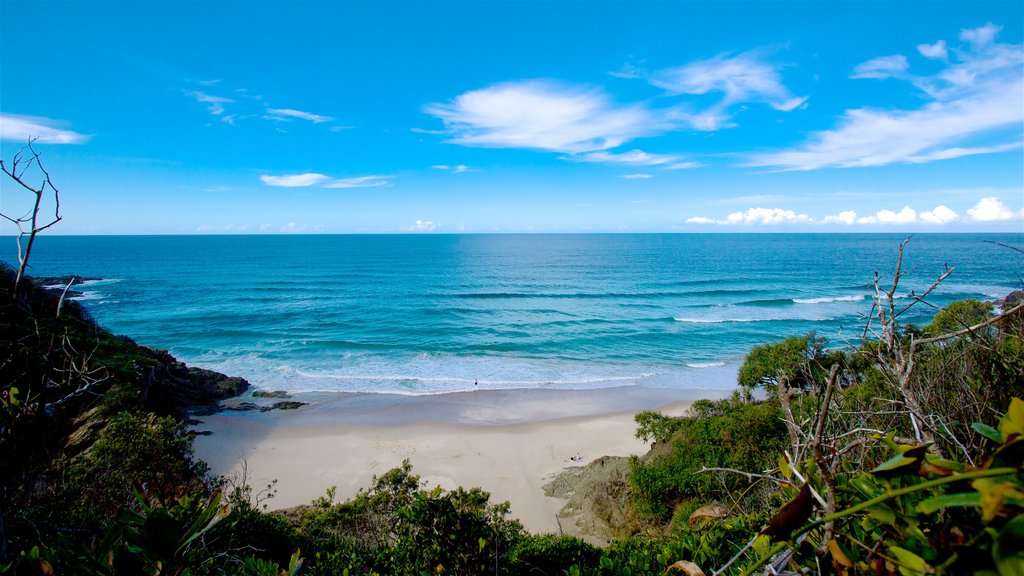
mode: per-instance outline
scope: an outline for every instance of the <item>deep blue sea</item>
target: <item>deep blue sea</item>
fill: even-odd
[[[419,394],[482,388],[585,388],[636,385],[692,389],[730,388],[743,355],[756,345],[815,330],[837,346],[858,341],[870,304],[868,287],[876,270],[889,278],[902,235],[612,234],[604,235],[405,235],[40,237],[32,259],[34,276],[74,274],[103,279],[82,286],[81,302],[104,326],[148,346],[167,349],[186,362],[247,378],[258,387],[296,391],[359,391]],[[937,305],[968,297],[994,300],[1023,285],[1024,255],[986,241],[1024,246],[1024,234],[921,235],[908,244],[901,294],[924,289],[948,265],[957,267],[932,300]],[[922,306],[904,320],[925,323],[932,311]],[[6,237],[0,253],[9,263],[14,257],[14,240]]]

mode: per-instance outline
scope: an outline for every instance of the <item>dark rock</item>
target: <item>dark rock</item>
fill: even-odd
[[[243,378],[227,376],[221,373],[210,370],[187,366],[165,350],[157,350],[139,346],[131,342],[145,359],[141,362],[137,362],[136,369],[140,374],[141,388],[140,392],[146,408],[158,412],[171,412],[183,417],[189,414],[198,415],[208,415],[217,412],[221,401],[241,394],[249,388],[249,383]]]
[[[225,410],[238,411],[252,411],[254,410],[264,412],[271,410],[273,407],[260,405],[250,402],[242,402],[238,404],[225,406]]]
[[[292,397],[285,391],[279,390],[273,391],[260,390],[253,392],[253,398],[269,398],[286,399]]]
[[[1024,301],[1024,290],[1015,290],[1007,295],[1004,300],[1001,306],[1003,310],[1008,310],[1019,304],[1022,301]]]
[[[273,409],[287,410],[291,410],[296,409],[302,406],[306,405],[306,403],[298,401],[283,401],[281,402],[277,402],[272,405]]]
[[[60,285],[65,286],[69,283],[80,284],[87,281],[94,281],[103,280],[100,278],[93,278],[74,275],[65,275],[67,276],[51,277],[33,277],[34,282],[41,286],[51,286]]]

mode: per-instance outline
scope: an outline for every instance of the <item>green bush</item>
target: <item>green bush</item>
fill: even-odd
[[[173,499],[184,494],[202,492],[204,487],[200,479],[205,472],[205,463],[194,461],[191,440],[181,422],[172,417],[160,417],[146,413],[122,412],[113,416],[90,449],[73,460],[66,473],[66,479],[59,498],[67,504],[67,510],[84,525],[105,528],[119,512],[134,505],[133,487],[137,486],[162,499]]]
[[[721,478],[716,474],[698,472],[704,467],[718,467],[745,470],[762,470],[773,467],[786,438],[786,431],[777,400],[753,403],[731,399],[714,402],[703,402],[694,406],[695,415],[675,419],[676,433],[665,445],[655,449],[646,459],[633,458],[630,465],[633,502],[640,513],[664,522],[668,520],[677,504],[692,499],[705,503],[718,499],[724,491],[741,488],[749,481],[740,475],[729,475]]]
[[[569,570],[572,565],[592,566],[598,563],[602,550],[574,536],[564,535],[546,534],[542,535],[526,535],[518,543],[509,555],[509,573],[513,574],[542,576],[553,574],[561,574]]]

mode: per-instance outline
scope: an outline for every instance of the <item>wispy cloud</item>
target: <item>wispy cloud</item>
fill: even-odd
[[[620,175],[621,178],[633,180],[634,179],[648,179],[654,177],[650,174],[644,173],[634,173],[630,174]]]
[[[612,149],[636,138],[655,135],[671,127],[671,122],[642,105],[617,105],[602,89],[567,85],[549,81],[533,80],[498,84],[461,94],[449,103],[428,104],[423,110],[444,122],[453,137],[447,141],[465,146],[532,149],[577,154]]]
[[[587,162],[594,162],[641,166],[655,166],[668,164],[679,161],[683,158],[676,155],[658,154],[648,153],[637,149],[626,152],[617,153],[606,151],[599,151],[567,157],[568,159]]]
[[[907,59],[904,55],[890,55],[876,58],[860,64],[855,67],[850,77],[854,79],[875,79],[898,78],[903,77],[910,66]]]
[[[263,183],[270,186],[285,187],[306,187],[319,186],[325,188],[361,188],[389,186],[391,176],[373,175],[345,178],[331,178],[323,173],[306,173],[276,176],[272,175],[261,175],[260,178]]]
[[[388,186],[391,176],[379,175],[368,175],[365,176],[330,180],[323,185],[327,188],[364,188]]]
[[[260,176],[261,181],[270,186],[287,187],[307,187],[316,185],[328,180],[328,176],[318,173],[301,173],[303,174],[283,175],[279,176],[265,175]]]
[[[29,138],[35,138],[38,143],[45,144],[81,144],[86,142],[93,136],[76,132],[59,127],[61,123],[45,117],[0,113],[0,140],[28,143]]]
[[[480,169],[472,168],[467,165],[460,164],[455,166],[447,165],[433,165],[432,168],[436,170],[449,171],[456,174],[467,173],[474,173],[483,172]]]
[[[734,55],[723,54],[710,59],[700,60],[678,67],[659,70],[644,76],[650,83],[674,95],[693,95],[720,94],[721,98],[716,104],[704,110],[695,112],[678,109],[672,114],[675,119],[686,122],[693,128],[699,130],[716,130],[731,125],[731,107],[741,103],[765,103],[778,111],[791,111],[805,104],[807,97],[794,95],[783,83],[779,65],[766,61],[763,51],[757,50]]]
[[[933,76],[916,76],[905,70],[905,79],[922,92],[928,102],[918,109],[850,109],[843,114],[837,127],[814,134],[807,142],[793,149],[755,155],[748,165],[780,168],[784,170],[811,170],[825,168],[879,166],[896,163],[919,163],[1016,149],[1022,146],[1019,129],[1024,120],[1024,47],[994,42],[999,27],[989,24],[980,28],[961,31],[961,39],[969,43],[967,50],[954,50],[955,60]],[[874,66],[876,76],[861,74],[860,78],[883,77],[882,67]],[[923,50],[930,55],[940,55],[936,45],[930,45]],[[979,143],[978,138],[987,138],[989,142]],[[890,76],[897,66],[888,68]]]
[[[190,96],[200,103],[209,104],[207,109],[211,114],[219,116],[225,112],[224,104],[234,102],[233,99],[216,96],[198,91],[189,91],[185,93]]]
[[[335,121],[335,118],[298,110],[282,108],[266,108],[266,118],[272,120],[287,121],[293,119],[300,119],[310,121],[316,124]]]
[[[404,227],[403,230],[411,232],[429,232],[438,228],[439,224],[429,220],[416,220],[412,225]]]

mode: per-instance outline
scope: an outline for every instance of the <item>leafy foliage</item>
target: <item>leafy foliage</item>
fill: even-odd
[[[785,430],[777,400],[748,404],[736,397],[716,402],[704,401],[694,405],[692,416],[671,419],[672,425],[662,424],[662,428],[674,428],[675,432],[664,448],[657,447],[645,459],[634,458],[631,462],[631,479],[634,502],[640,512],[667,521],[676,506],[691,499],[702,501],[716,500],[735,490],[741,490],[750,484],[746,479],[737,475],[721,476],[714,474],[701,473],[702,468],[711,467],[758,470],[772,467],[785,439]]]

